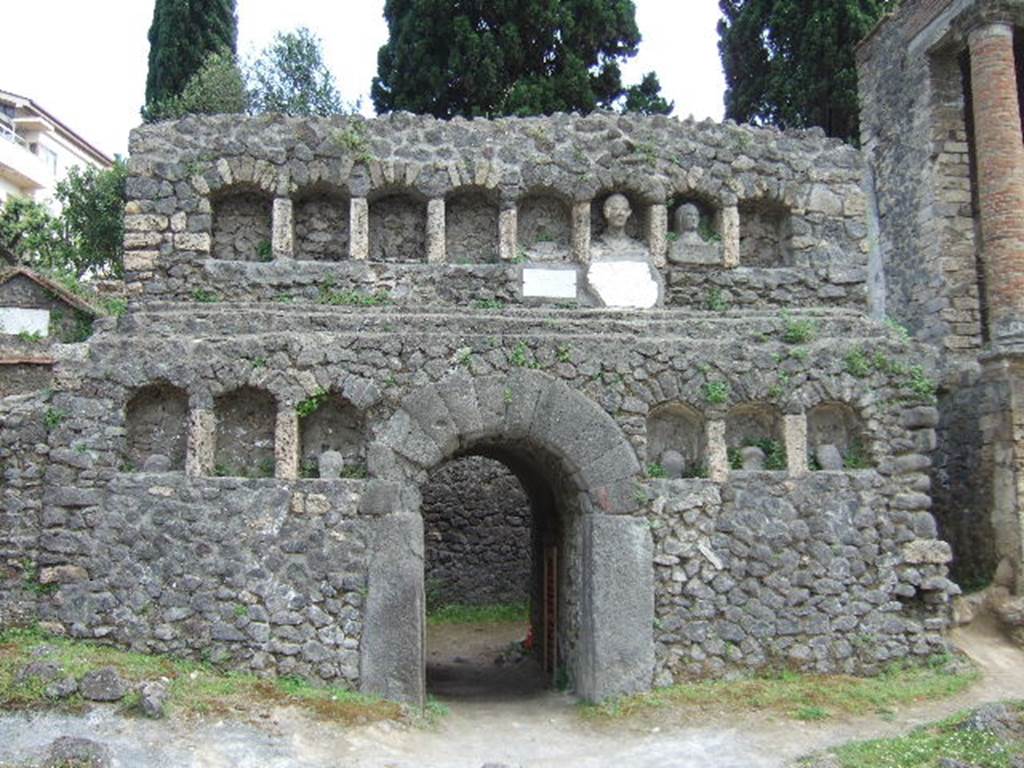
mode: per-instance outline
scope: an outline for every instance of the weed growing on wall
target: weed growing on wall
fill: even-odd
[[[728,401],[730,393],[730,387],[727,382],[715,381],[709,381],[704,384],[703,391],[706,401],[711,404],[722,404]]]

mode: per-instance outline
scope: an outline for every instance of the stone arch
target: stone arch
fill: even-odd
[[[517,199],[517,242],[527,256],[533,261],[568,261],[571,257],[572,231],[572,209],[571,198],[549,187],[532,187]]]
[[[414,188],[402,186],[387,186],[375,190],[368,195],[369,217],[369,257],[372,262],[413,262],[426,260],[427,197]]]
[[[664,470],[664,461],[666,452],[675,452],[681,455],[684,461],[683,476],[698,476],[706,469],[707,455],[706,419],[702,413],[686,403],[675,401],[664,403],[652,408],[647,418],[647,453],[648,463],[658,465]]]
[[[316,261],[341,261],[348,258],[350,235],[350,194],[344,186],[322,181],[299,187],[293,195],[294,256],[297,260]]]
[[[591,201],[591,234],[593,239],[599,239],[607,227],[602,210],[605,202],[612,194],[622,194],[629,200],[632,214],[626,225],[626,234],[636,240],[649,245],[649,223],[652,205],[663,202],[663,197],[656,197],[629,184],[603,186],[596,192]]]
[[[754,267],[776,267],[793,266],[792,233],[792,206],[786,202],[781,194],[766,193],[755,196],[741,197],[738,204],[739,222],[739,266]]]
[[[742,458],[743,449],[756,447],[764,452],[764,469],[777,471],[786,469],[786,452],[784,422],[782,412],[776,405],[766,402],[748,402],[739,403],[730,409],[726,418],[726,444],[732,469],[742,469],[746,463]]]
[[[143,470],[152,456],[162,456],[167,458],[167,469],[174,471],[184,471],[187,448],[187,433],[189,410],[189,397],[187,391],[163,381],[148,384],[136,390],[125,405],[126,453],[126,465],[136,470]]]
[[[445,236],[447,261],[454,263],[497,263],[499,256],[499,196],[495,190],[467,184],[452,190],[445,197]]]
[[[868,441],[864,421],[854,408],[847,403],[835,401],[825,401],[816,405],[807,412],[807,427],[808,449],[811,457],[816,460],[811,465],[819,469],[835,469],[840,468],[827,466],[828,460],[818,456],[824,446],[833,446],[838,453],[838,458],[842,460],[842,468],[853,469],[865,469],[873,465],[872,448]]]
[[[214,460],[215,474],[222,475],[256,477],[273,477],[275,473],[276,457],[277,398],[267,390],[246,385],[216,396],[214,400],[215,431],[214,442]]]
[[[567,547],[578,570],[572,609],[575,623],[571,657],[566,660],[577,692],[590,701],[649,688],[653,667],[653,547],[646,520],[635,515],[640,505],[635,486],[642,473],[634,451],[612,418],[589,398],[543,372],[519,369],[508,374],[474,378],[462,372],[408,394],[368,448],[371,481],[363,501],[363,514],[380,516],[370,563],[369,590],[362,654],[364,691],[420,703],[424,697],[423,590],[423,525],[419,515],[419,485],[427,480],[429,471],[455,456],[479,454],[499,459],[519,477],[532,500],[548,499],[573,538]]]
[[[272,242],[273,194],[259,184],[247,183],[236,183],[223,187],[215,192],[211,192],[210,201],[212,213],[211,234],[211,255],[214,259],[236,261],[270,261],[273,257]]]

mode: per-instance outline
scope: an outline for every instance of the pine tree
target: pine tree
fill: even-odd
[[[726,78],[726,116],[739,121],[769,124],[781,127],[822,127],[828,135],[855,141],[858,134],[857,78],[854,51],[855,46],[873,27],[885,12],[895,6],[899,0],[719,0],[723,18],[719,24],[719,47]]]
[[[617,106],[625,96],[619,62],[635,55],[641,38],[635,19],[635,6],[632,0],[386,0],[384,14],[389,26],[389,42],[378,53],[378,75],[374,79],[371,94],[377,112],[404,110],[441,117],[549,114],[556,111],[589,111]],[[645,78],[647,88],[634,96],[634,102],[663,109],[671,105],[652,101],[650,89],[658,81]]]
[[[181,95],[189,81],[203,66],[211,54],[235,53],[237,41],[236,0],[156,0],[152,24],[149,31],[150,50],[145,103],[150,107]]]

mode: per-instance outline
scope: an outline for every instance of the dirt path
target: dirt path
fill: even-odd
[[[443,641],[431,644],[435,688],[445,701],[451,712],[435,729],[388,722],[350,729],[316,722],[292,710],[280,710],[260,726],[228,722],[195,724],[176,720],[158,723],[120,717],[108,709],[98,709],[83,717],[45,715],[0,717],[0,765],[35,758],[50,740],[60,735],[86,736],[107,743],[117,757],[116,768],[215,768],[241,766],[273,768],[478,768],[488,762],[533,768],[595,768],[609,766],[639,768],[776,768],[799,756],[854,739],[901,734],[914,727],[986,701],[1024,697],[1024,653],[1006,643],[991,626],[981,623],[954,633],[954,639],[982,668],[985,678],[965,693],[944,701],[909,707],[888,718],[872,717],[805,723],[760,714],[702,713],[700,722],[684,723],[653,719],[597,728],[581,720],[573,699],[525,684],[502,697],[488,693],[486,674],[473,666],[493,659],[494,648],[482,640],[478,645],[448,637],[464,654],[454,657]],[[515,675],[515,667],[506,667],[495,674]],[[518,637],[510,627],[508,638]]]

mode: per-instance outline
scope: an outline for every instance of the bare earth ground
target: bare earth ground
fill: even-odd
[[[776,768],[799,756],[852,740],[903,734],[912,728],[987,701],[1024,698],[1024,653],[1008,644],[985,620],[953,634],[953,640],[979,664],[985,677],[980,682],[957,697],[907,708],[885,718],[874,716],[806,723],[768,715],[702,711],[699,722],[678,722],[679,715],[658,711],[638,722],[593,725],[580,719],[575,702],[568,696],[542,689],[539,669],[529,669],[530,662],[497,666],[493,661],[504,647],[523,636],[521,625],[501,625],[486,631],[471,626],[431,628],[428,676],[433,694],[451,710],[436,727],[386,723],[347,728],[314,720],[291,709],[278,709],[263,723],[172,720],[157,722],[119,716],[111,708],[98,708],[83,716],[45,714],[0,716],[0,763],[18,764],[36,758],[54,738],[67,734],[105,742],[116,757],[116,768],[234,768],[238,766],[266,768],[478,768],[487,762],[521,766],[664,768]]]

